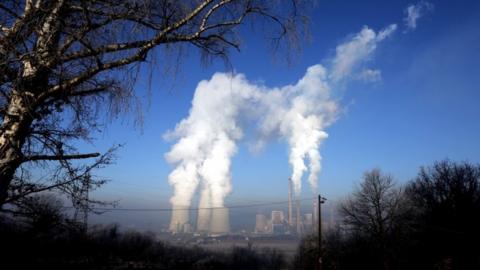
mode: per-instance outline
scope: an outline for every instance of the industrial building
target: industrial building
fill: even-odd
[[[301,213],[300,199],[296,197],[293,191],[293,183],[291,179],[288,180],[288,204],[287,215],[286,217],[283,210],[275,210],[271,211],[269,219],[266,214],[256,213],[254,234],[287,234],[300,236],[304,234],[312,232],[316,228],[315,224],[318,224],[318,206],[316,201],[313,202],[312,213]],[[197,213],[196,228],[189,222],[189,209],[177,207],[173,209],[169,230],[174,233],[190,233],[194,231],[201,234],[210,235],[221,235],[230,233],[229,210],[227,207],[200,207]]]
[[[254,232],[257,234],[264,234],[268,233],[269,229],[268,221],[265,215],[261,214],[257,214],[256,217],[256,223]]]

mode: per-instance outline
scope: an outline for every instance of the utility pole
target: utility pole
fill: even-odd
[[[322,223],[321,210],[321,206],[324,202],[325,204],[326,199],[320,195],[318,195],[318,270],[322,270]]]

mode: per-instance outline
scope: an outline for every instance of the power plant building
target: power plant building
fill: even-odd
[[[269,233],[269,226],[268,221],[265,215],[259,214],[257,214],[256,217],[256,223],[254,232],[258,234],[264,234]]]
[[[271,212],[271,218],[272,224],[284,224],[284,215],[283,211],[282,211],[275,210]]]

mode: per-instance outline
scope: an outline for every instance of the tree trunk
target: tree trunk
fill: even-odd
[[[32,63],[32,59],[28,58],[22,61],[23,67],[21,78],[17,84],[22,89],[13,89],[11,93],[11,98],[2,124],[0,128],[0,210],[8,196],[8,189],[16,171],[22,163],[22,148],[28,135],[33,119],[34,108],[30,108],[31,101],[35,98],[35,93],[40,93],[48,83],[48,73],[50,69],[46,64],[49,62],[51,52],[54,51],[53,46],[58,42],[60,31],[60,23],[58,19],[64,5],[64,1],[58,1],[53,7],[48,16],[44,21],[42,27],[35,45],[36,49],[35,53],[36,65]],[[26,9],[30,6],[26,5]]]
[[[18,92],[14,91],[1,127],[0,140],[0,209],[7,198],[9,186],[17,169],[22,164],[22,148],[28,133],[28,130],[33,120],[32,116],[26,103],[25,100]]]

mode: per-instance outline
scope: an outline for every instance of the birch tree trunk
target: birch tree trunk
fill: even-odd
[[[21,150],[25,141],[28,131],[33,119],[31,115],[27,113],[28,110],[23,98],[17,93],[12,96],[11,101],[8,107],[7,112],[1,127],[2,132],[0,135],[0,206],[3,204],[7,197],[8,188],[14,176],[15,172],[22,162],[22,154]]]

